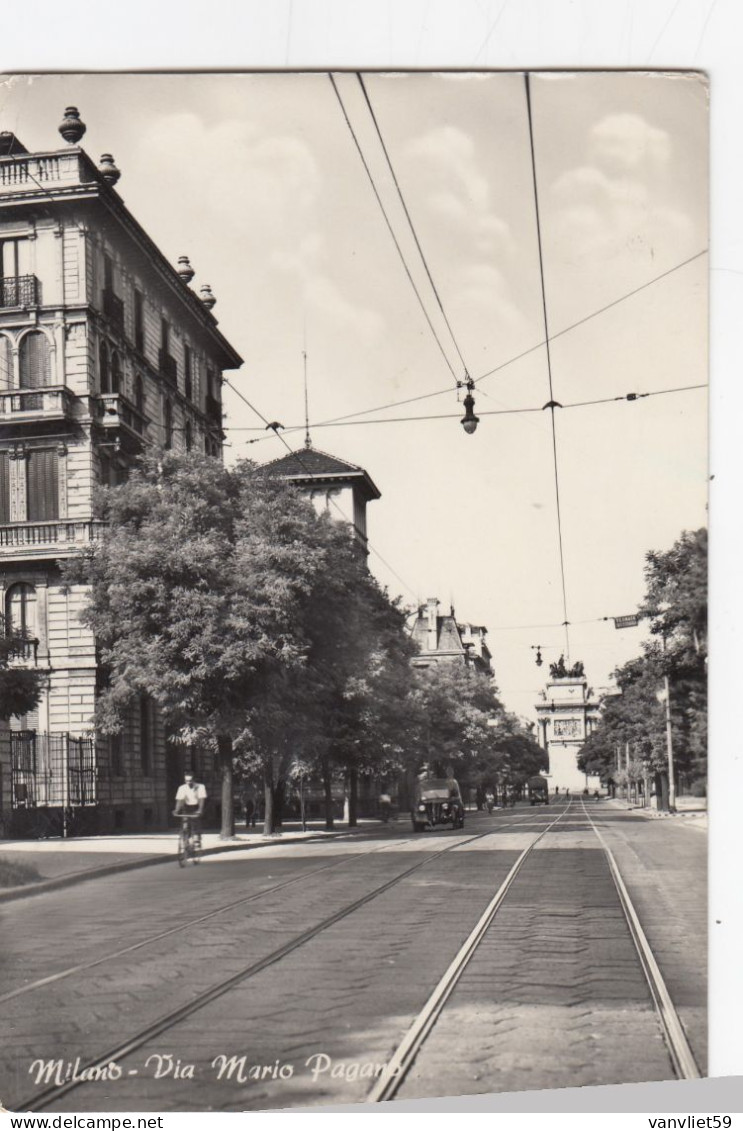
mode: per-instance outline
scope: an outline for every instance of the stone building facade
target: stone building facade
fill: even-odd
[[[424,668],[443,662],[458,662],[492,675],[492,657],[486,642],[487,630],[484,626],[458,623],[453,607],[448,614],[439,614],[439,602],[437,598],[429,598],[426,604],[419,607],[417,617],[412,627],[411,637],[418,650],[412,661],[415,667]]]
[[[152,703],[144,698],[117,739],[94,735],[93,718],[99,674],[94,638],[80,621],[86,591],[63,583],[59,562],[89,545],[100,532],[92,511],[96,484],[116,485],[146,446],[201,451],[220,458],[222,447],[221,371],[240,367],[241,358],[221,334],[211,308],[215,301],[208,285],[198,294],[188,286],[193,275],[187,258],[172,266],[129,212],[114,187],[120,175],[109,154],[97,166],[78,144],[85,128],[71,107],[59,129],[67,143],[62,149],[29,153],[13,134],[0,133],[0,608],[6,625],[23,629],[29,641],[23,663],[36,665],[45,675],[45,691],[37,711],[0,727],[0,805],[4,828],[14,832],[57,831],[62,820],[66,831],[146,828],[164,824],[184,757],[166,743],[161,721]]]
[[[586,788],[592,791],[601,787],[598,776],[586,774],[579,770],[577,763],[578,754],[598,722],[600,711],[599,700],[593,694],[584,675],[552,676],[541,693],[536,707],[539,743],[547,753],[549,762],[548,778],[551,792],[579,794]]]

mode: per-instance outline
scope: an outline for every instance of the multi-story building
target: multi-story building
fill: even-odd
[[[412,627],[411,636],[417,650],[412,662],[415,667],[424,668],[443,662],[458,662],[492,675],[491,655],[486,642],[487,629],[483,626],[458,623],[452,607],[448,615],[438,613],[439,601],[435,598],[429,598],[426,604],[419,607],[417,618]]]
[[[23,630],[28,638],[26,663],[36,664],[46,675],[42,700],[34,714],[12,720],[0,738],[0,808],[5,829],[38,828],[44,815],[53,829],[64,823],[94,828],[137,828],[164,823],[183,759],[165,738],[161,721],[149,700],[143,698],[121,735],[105,741],[92,732],[99,669],[93,636],[79,619],[86,595],[81,587],[64,585],[59,562],[96,539],[93,500],[95,484],[117,484],[145,447],[197,449],[218,457],[222,447],[221,371],[241,366],[241,358],[220,332],[212,310],[215,300],[208,285],[197,294],[188,286],[194,274],[185,256],[173,267],[127,209],[114,187],[121,174],[107,153],[97,166],[78,144],[85,130],[75,107],[68,109],[59,130],[67,144],[61,149],[30,153],[12,133],[0,133],[0,606],[6,626]]]

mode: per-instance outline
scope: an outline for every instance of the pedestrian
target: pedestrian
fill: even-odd
[[[594,799],[596,802],[599,798],[599,794],[598,790],[594,790]]]
[[[571,793],[569,788],[566,788],[565,794],[566,800],[568,800],[569,801],[571,797]]]
[[[381,819],[384,823],[388,823],[391,816],[392,800],[390,795],[385,789],[381,793],[379,799],[379,806]]]
[[[256,806],[255,801],[252,796],[246,795],[244,799],[244,810],[246,830],[252,827],[255,827],[256,821]]]

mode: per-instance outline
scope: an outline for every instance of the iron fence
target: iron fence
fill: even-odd
[[[97,801],[97,767],[93,737],[75,737],[67,733],[49,734],[32,731],[17,731],[10,734],[11,766],[11,803],[13,809],[26,809],[44,807],[61,807],[65,809],[95,805]]]

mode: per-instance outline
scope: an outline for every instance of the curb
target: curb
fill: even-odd
[[[9,889],[0,893],[0,904],[55,891],[94,879],[160,864],[174,864],[177,858],[175,854],[163,854],[129,861],[123,861],[77,872]],[[254,850],[265,847],[270,843],[276,844],[305,843],[337,838],[354,834],[347,829],[320,833],[302,837],[292,836],[277,838],[267,837],[264,843],[240,844],[227,844],[202,850],[201,856],[212,856],[230,852]]]

